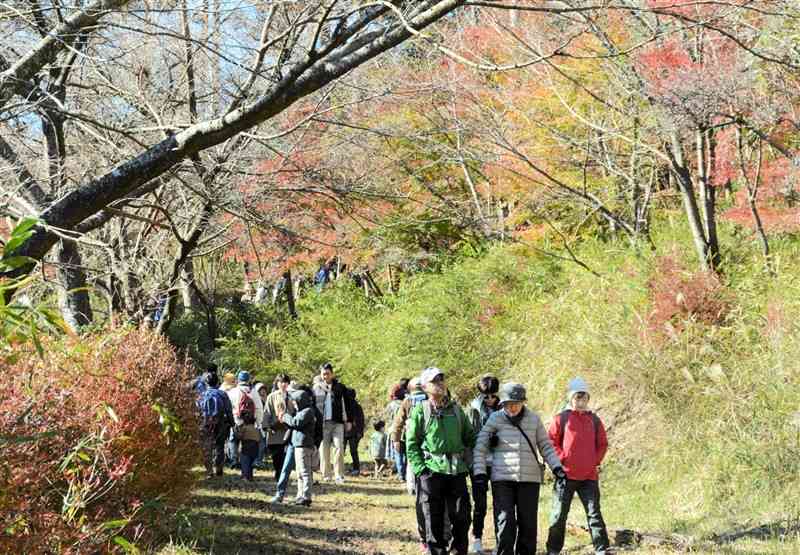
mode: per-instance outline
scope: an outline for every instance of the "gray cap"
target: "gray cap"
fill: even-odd
[[[420,384],[424,387],[429,383],[435,380],[439,376],[444,376],[444,372],[438,368],[434,367],[428,367],[422,371],[420,378]]]
[[[526,400],[526,389],[522,384],[510,382],[502,385],[499,390],[499,404],[501,405],[506,402],[510,401],[515,402],[522,402]]]

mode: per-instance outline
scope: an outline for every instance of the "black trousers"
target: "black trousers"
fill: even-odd
[[[349,448],[352,461],[352,470],[356,471],[360,471],[360,463],[358,451],[358,445],[361,438],[357,436],[353,437],[352,436],[346,439]]]
[[[286,455],[286,444],[273,444],[271,445],[266,445],[271,458],[274,469],[276,483],[279,480],[280,474],[283,467]]]
[[[473,536],[477,539],[482,538],[485,518],[487,513],[487,504],[488,484],[482,485],[476,485],[472,480],[472,493],[473,507],[472,526]],[[487,467],[487,475],[491,475],[491,471]],[[471,474],[471,479],[473,478]]]
[[[600,492],[598,482],[594,480],[567,480],[562,482],[556,481],[554,488],[553,505],[551,514],[547,545],[548,552],[559,553],[564,546],[566,524],[573,496],[577,492],[585,510],[593,545],[596,553],[605,553],[609,547],[609,540],[606,527],[600,510]]]
[[[420,500],[425,518],[426,541],[431,555],[448,555],[451,551],[458,555],[466,555],[468,546],[468,535],[470,524],[470,503],[466,480],[466,474],[456,475],[450,475],[435,473],[425,473],[419,479]],[[448,542],[446,533],[447,529],[445,514],[449,518],[452,531],[452,543]]]
[[[493,481],[492,485],[495,528],[497,544],[497,555],[536,555],[538,507],[540,484],[536,482]]]
[[[421,493],[420,478],[415,475],[415,509],[417,522],[417,526],[420,539],[423,543],[427,543],[425,524],[425,514],[423,510],[421,498]]]

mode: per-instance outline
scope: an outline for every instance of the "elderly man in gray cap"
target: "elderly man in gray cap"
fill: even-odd
[[[468,457],[476,439],[471,423],[461,408],[448,397],[444,373],[437,368],[426,368],[421,375],[421,383],[429,398],[414,407],[409,419],[406,437],[408,461],[419,480],[419,498],[425,518],[425,527],[427,546],[432,555],[446,555],[451,552],[460,555],[466,555],[468,546],[468,534],[470,523],[470,503],[466,479],[468,472]],[[449,517],[452,528],[452,551],[448,551],[448,542],[446,536],[445,513]]]

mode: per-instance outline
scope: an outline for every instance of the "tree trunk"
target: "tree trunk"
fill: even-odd
[[[671,136],[671,147],[667,152],[672,164],[672,169],[683,200],[684,208],[693,238],[701,269],[709,270],[708,246],[702,220],[695,195],[694,186],[690,172],[684,162],[683,152],[677,133],[673,132]]]
[[[188,239],[178,238],[180,245],[178,253],[173,262],[173,268],[167,286],[167,299],[157,327],[157,332],[162,335],[166,333],[174,316],[177,300],[177,292],[180,273],[189,259],[189,256],[199,243],[201,236],[207,227],[214,205],[207,201],[195,222]]]
[[[180,288],[183,307],[186,312],[196,312],[200,306],[199,300],[192,285],[195,278],[193,264],[193,260],[190,258],[185,262],[180,275]]]
[[[747,196],[748,204],[762,247],[762,251],[764,255],[766,269],[771,275],[775,275],[775,271],[773,267],[770,252],[769,241],[760,216],[757,205],[757,200],[760,184],[763,159],[763,150],[760,139],[758,143],[758,150],[755,175],[752,181],[748,178],[744,160],[742,135],[741,130],[737,128],[737,142],[741,177],[747,187]]]
[[[696,136],[698,178],[704,228],[706,238],[708,263],[711,271],[718,271],[721,260],[716,221],[716,190],[712,181],[712,173],[715,160],[715,142],[712,131],[702,129],[697,129]]]
[[[287,269],[284,273],[283,277],[285,281],[285,295],[289,311],[291,317],[296,319],[298,315],[297,314],[295,304],[295,297],[294,297],[292,280],[291,271]]]
[[[368,269],[364,274],[366,279],[365,279],[368,284],[370,288],[376,296],[380,297],[384,296],[381,290],[373,278],[370,271]]]
[[[57,248],[56,254],[58,262],[58,279],[59,283],[58,296],[60,311],[65,322],[73,331],[78,332],[85,326],[92,323],[93,317],[88,291],[85,272],[82,266],[82,261],[75,241],[61,240]]]

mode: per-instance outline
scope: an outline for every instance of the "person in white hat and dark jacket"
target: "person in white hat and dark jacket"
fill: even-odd
[[[574,378],[568,386],[567,400],[570,407],[555,416],[550,427],[549,436],[563,464],[567,479],[556,483],[553,500],[553,506],[547,543],[547,551],[549,555],[559,554],[564,544],[567,517],[574,494],[577,493],[585,509],[593,546],[597,554],[606,554],[609,549],[609,540],[605,523],[601,512],[598,468],[602,462],[607,450],[608,444],[605,428],[599,417],[588,408],[590,396],[588,384],[581,378]]]
[[[540,486],[544,478],[544,460],[558,479],[566,478],[560,462],[539,416],[526,406],[526,391],[523,385],[516,383],[507,383],[500,386],[499,403],[501,409],[491,414],[478,435],[474,451],[473,474],[473,484],[488,481],[487,467],[491,468],[491,480],[493,499],[497,555],[536,555],[538,505]]]

